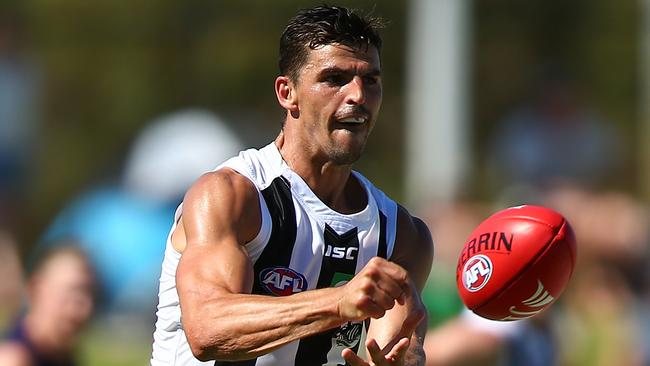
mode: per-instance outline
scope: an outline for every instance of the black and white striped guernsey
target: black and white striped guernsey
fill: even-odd
[[[216,169],[229,167],[251,180],[259,191],[262,214],[261,230],[255,239],[245,245],[254,265],[255,277],[253,293],[274,296],[288,296],[298,292],[341,285],[347,282],[375,256],[390,258],[395,241],[397,205],[358,172],[352,172],[365,189],[368,197],[367,206],[359,212],[351,214],[341,214],[329,208],[312,192],[308,186],[283,160],[275,144],[271,143],[260,150],[250,149],[227,161]],[[357,349],[365,333],[363,323],[349,323],[335,329],[285,345],[273,352],[253,360],[236,362],[200,362],[192,356],[180,323],[180,310],[175,284],[175,274],[180,254],[176,252],[168,240],[161,272],[158,310],[151,365],[197,365],[300,366],[345,365],[340,352],[345,348]],[[180,217],[182,207],[178,208],[176,218]]]

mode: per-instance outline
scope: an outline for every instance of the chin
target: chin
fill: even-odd
[[[354,163],[359,160],[363,152],[363,148],[358,148],[356,149],[337,149],[331,152],[330,156],[330,160],[336,165],[350,165]]]

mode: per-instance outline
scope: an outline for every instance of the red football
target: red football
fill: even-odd
[[[572,274],[576,260],[576,243],[573,231],[567,220],[560,214],[548,208],[540,206],[525,205],[505,209],[494,214],[486,219],[472,232],[464,246],[458,261],[456,276],[458,290],[463,303],[475,313],[485,318],[504,321],[524,319],[537,314],[551,305],[563,292]]]

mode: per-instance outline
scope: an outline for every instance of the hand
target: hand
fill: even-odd
[[[342,356],[349,365],[354,366],[403,366],[404,364],[405,356],[410,344],[409,338],[401,338],[391,349],[389,345],[382,350],[374,339],[370,339],[366,342],[366,346],[371,362],[368,362],[362,359],[349,348],[342,351]]]
[[[338,312],[343,321],[361,321],[370,317],[378,319],[384,316],[387,310],[392,309],[396,303],[403,304],[411,300],[412,294],[411,284],[407,272],[401,266],[376,256],[349,282],[342,288],[343,294],[338,303]]]

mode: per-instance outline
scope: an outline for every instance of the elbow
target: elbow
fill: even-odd
[[[200,361],[204,362],[209,361],[238,361],[247,359],[246,354],[236,346],[237,342],[232,335],[228,336],[225,332],[211,330],[209,333],[199,325],[196,327],[188,327],[185,331],[186,338],[191,351],[194,357]]]
[[[209,341],[209,337],[199,330],[192,327],[186,327],[184,330],[187,341],[191,351],[194,357],[199,360],[203,362],[212,360],[216,360],[216,354],[215,350],[219,347],[213,343]]]

